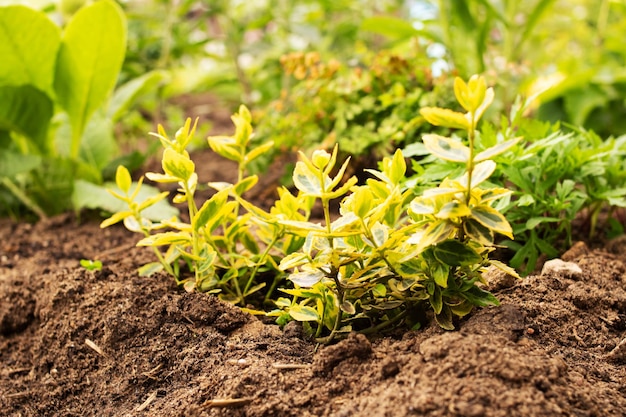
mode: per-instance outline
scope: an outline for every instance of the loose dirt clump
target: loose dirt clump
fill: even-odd
[[[434,322],[393,337],[366,338],[356,334],[332,346],[318,347],[304,338],[298,326],[290,325],[283,331],[209,295],[183,293],[167,276],[139,277],[135,268],[153,259],[148,250],[133,247],[136,237],[118,226],[100,231],[97,221],[66,215],[33,226],[0,220],[0,330],[0,409],[3,416],[279,416],[621,416],[626,415],[626,249],[624,240],[613,241],[603,249],[590,250],[582,243],[562,257],[578,266],[583,274],[544,273],[516,281],[495,278],[492,284],[502,306],[476,310],[452,332],[442,331]],[[105,268],[93,273],[79,267],[79,259],[101,259]]]

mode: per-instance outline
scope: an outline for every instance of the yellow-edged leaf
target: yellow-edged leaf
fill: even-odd
[[[480,223],[493,231],[504,235],[513,240],[512,228],[504,216],[492,207],[485,205],[481,205],[472,208],[472,217]]]
[[[420,113],[427,121],[433,125],[466,130],[470,127],[467,118],[463,113],[457,112],[447,109],[435,107],[425,107],[420,109]]]
[[[472,174],[471,183],[470,187],[474,188],[486,180],[492,175],[496,168],[496,163],[491,160],[486,160],[482,162],[475,165]],[[467,187],[468,179],[468,174],[466,173],[460,178],[459,182],[463,187]]]
[[[456,201],[452,201],[443,205],[439,211],[434,215],[440,219],[447,219],[471,216],[471,211],[467,205],[463,203]]]
[[[511,140],[500,143],[485,150],[477,154],[474,158],[474,163],[480,162],[484,160],[490,159],[496,156],[505,152],[517,144],[522,138],[517,138]]]
[[[288,311],[292,318],[297,321],[319,321],[320,317],[317,311],[311,307],[307,306],[297,305],[292,305]]]
[[[471,239],[485,246],[489,246],[493,245],[494,237],[493,231],[476,220],[471,218],[465,221],[463,225],[464,231],[467,236]]]
[[[470,149],[458,141],[435,134],[427,134],[423,136],[423,142],[428,151],[439,158],[450,161],[467,163],[469,161],[470,153]]]

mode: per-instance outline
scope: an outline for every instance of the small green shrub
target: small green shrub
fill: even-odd
[[[523,117],[531,100],[524,102],[518,100],[507,118],[502,117],[500,129],[489,123],[484,124],[476,139],[476,147],[481,150],[519,137],[519,141],[507,153],[496,156],[497,168],[489,180],[493,184],[502,187],[506,186],[512,193],[500,201],[497,206],[511,224],[515,241],[503,237],[498,243],[509,248],[513,254],[510,262],[511,266],[527,274],[534,271],[540,258],[554,258],[570,247],[572,243],[574,222],[578,220],[581,226],[579,236],[584,228],[591,238],[597,232],[600,215],[604,210],[608,215],[609,228],[618,231],[623,228],[611,215],[618,208],[626,207],[626,170],[626,137],[603,139],[591,132],[571,127],[568,133],[559,126]],[[422,157],[413,162],[413,174],[408,182],[415,190],[425,190],[447,177],[459,175],[459,166],[428,155],[425,148],[413,146],[410,152]]]
[[[117,186],[124,192],[113,194],[128,204],[128,210],[116,213],[102,223],[102,228],[123,220],[126,227],[145,236],[137,245],[152,247],[160,261],[140,268],[144,274],[164,269],[188,290],[216,292],[224,299],[244,305],[255,292],[267,285],[258,273],[267,271],[272,283],[263,300],[272,301],[278,308],[268,312],[282,324],[292,320],[300,321],[320,342],[328,342],[349,331],[376,332],[399,326],[418,327],[427,309],[432,309],[439,325],[452,330],[454,317],[466,316],[475,306],[498,305],[497,299],[482,286],[482,273],[490,264],[516,276],[514,270],[490,258],[496,233],[512,238],[512,229],[502,214],[492,207],[493,202],[508,195],[508,189],[487,186],[487,180],[496,169],[494,157],[509,150],[518,140],[510,140],[479,152],[475,148],[476,129],[480,119],[493,100],[493,90],[486,87],[484,78],[474,77],[467,84],[458,78],[455,82],[455,93],[466,114],[439,108],[422,108],[422,116],[431,123],[451,129],[461,129],[467,136],[466,140],[430,134],[424,137],[425,148],[437,157],[460,164],[463,174],[446,180],[417,196],[406,185],[406,163],[400,150],[382,161],[382,170],[367,170],[373,177],[358,187],[356,177],[344,178],[350,159],[337,168],[338,146],[330,153],[318,149],[309,159],[302,151],[293,173],[293,181],[299,192],[295,197],[283,188],[271,212],[265,212],[242,197],[256,182],[258,177],[246,175],[247,164],[272,148],[272,142],[248,150],[252,131],[249,112],[243,106],[232,118],[237,130],[233,136],[209,137],[209,144],[215,152],[239,163],[238,181],[234,184],[208,183],[218,191],[199,208],[193,200],[198,181],[193,162],[185,149],[195,130],[190,121],[171,140],[161,128],[158,135],[164,148],[161,174],[145,174],[153,181],[179,184],[174,201],[187,204],[189,223],[174,219],[153,223],[142,216],[142,211],[164,197],[166,193],[140,203],[134,201],[139,186],[132,190],[129,173],[123,166],[118,169]],[[324,217],[322,222],[310,221],[309,214],[315,199],[321,203]],[[341,199],[339,216],[331,214],[331,201]],[[272,292],[278,284],[288,297],[275,297]],[[165,254],[158,249],[166,246]]]

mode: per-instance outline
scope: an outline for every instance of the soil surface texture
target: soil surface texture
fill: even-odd
[[[118,226],[100,231],[99,220],[67,214],[33,225],[0,219],[0,415],[21,417],[50,416],[238,416],[255,417],[364,416],[368,417],[437,416],[626,416],[626,240],[620,238],[594,250],[580,242],[562,256],[566,264],[549,263],[543,273],[516,280],[489,273],[490,287],[501,302],[500,307],[478,309],[458,323],[456,331],[443,331],[434,322],[393,337],[368,338],[355,334],[331,346],[317,346],[304,338],[298,326],[288,325],[285,329],[248,315],[208,294],[187,293],[176,288],[172,279],[164,275],[138,277],[136,268],[155,259],[148,249],[134,247],[138,237]],[[105,266],[99,271],[89,271],[79,266],[80,259],[100,259]]]

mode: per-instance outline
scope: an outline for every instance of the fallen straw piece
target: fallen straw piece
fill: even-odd
[[[142,404],[135,409],[135,411],[139,412],[145,410],[157,397],[157,391],[153,391],[149,396]]]
[[[209,400],[202,404],[202,407],[207,408],[219,408],[234,407],[238,407],[246,405],[252,402],[252,398],[238,398],[234,399],[219,399]]]
[[[85,344],[97,353],[102,356],[105,357],[107,356],[98,345],[97,345],[92,341],[89,339],[85,339]]]
[[[308,364],[291,364],[275,363],[271,366],[277,369],[284,370],[288,370],[305,369],[310,367],[312,365]]]

